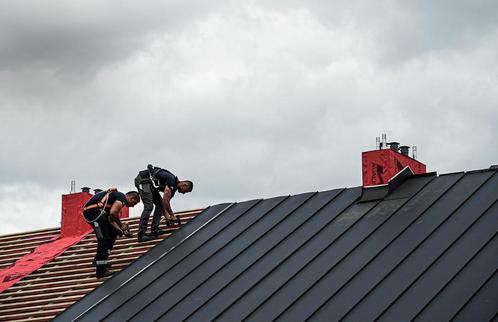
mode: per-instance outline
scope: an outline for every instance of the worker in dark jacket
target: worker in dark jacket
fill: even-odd
[[[144,207],[140,220],[138,235],[138,242],[148,241],[155,238],[159,235],[166,233],[158,227],[162,215],[164,214],[168,226],[173,225],[175,222],[180,225],[180,220],[174,214],[171,208],[170,201],[177,191],[183,194],[192,191],[193,187],[193,183],[188,180],[179,180],[178,177],[167,170],[149,165],[147,169],[140,171],[138,175],[135,179],[135,184],[140,194]],[[154,209],[150,235],[146,234],[149,217]],[[161,199],[160,192],[164,193]]]
[[[135,191],[131,191],[125,194],[122,193],[113,188],[100,192],[90,198],[83,207],[83,215],[85,219],[92,227],[97,238],[97,248],[95,257],[93,262],[96,267],[96,277],[101,278],[112,274],[109,270],[110,265],[108,259],[117,237],[124,235],[128,237],[133,237],[127,224],[120,221],[119,214],[123,206],[133,207],[140,202],[140,198],[139,193]]]

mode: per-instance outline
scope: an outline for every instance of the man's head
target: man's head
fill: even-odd
[[[188,180],[182,180],[184,181],[179,181],[177,185],[178,192],[182,193],[182,194],[190,192],[193,190],[193,185],[192,181]]]
[[[140,202],[140,196],[138,192],[136,191],[130,191],[125,194],[126,199],[126,202],[128,207],[133,207]]]

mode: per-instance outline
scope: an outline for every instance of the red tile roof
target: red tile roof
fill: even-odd
[[[94,275],[94,268],[91,264],[96,248],[95,234],[91,233],[74,245],[39,269],[25,277],[0,294],[0,321],[48,321],[106,280],[104,279],[97,280]],[[21,257],[29,253],[39,246],[57,236],[61,232],[59,228],[0,236],[0,270],[8,267],[13,264]],[[170,228],[165,226],[161,228],[170,232],[155,240],[138,244],[136,238],[118,238],[111,255],[112,271],[119,271],[128,265],[162,240],[170,235],[178,226]],[[202,211],[202,209],[177,213],[184,224],[196,215]],[[136,236],[139,218],[123,219],[129,223],[132,231]]]

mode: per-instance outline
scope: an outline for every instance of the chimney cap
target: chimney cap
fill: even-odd
[[[399,147],[400,153],[407,156],[409,155],[409,151],[410,147],[405,145]]]
[[[85,187],[87,186],[81,188],[82,192],[86,192],[89,193],[91,188],[89,187]]]
[[[97,188],[93,190],[95,195],[96,194],[97,194],[103,191],[103,189],[102,189]]]
[[[389,143],[388,144],[390,149],[396,151],[398,151],[400,143],[398,142],[391,142]]]

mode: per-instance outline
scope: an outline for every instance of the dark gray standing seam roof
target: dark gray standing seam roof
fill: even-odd
[[[433,174],[412,176],[379,200],[361,199],[362,187],[342,189],[213,206],[208,208],[171,237],[164,240],[145,255],[80,300],[57,317],[55,321],[68,321],[76,319],[83,321],[211,321],[272,321],[368,321],[376,319],[383,321],[486,321],[497,319],[498,305],[498,237],[498,176],[495,168],[485,170],[438,175]]]

